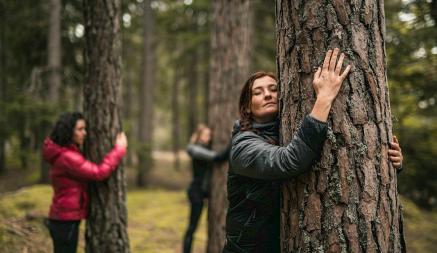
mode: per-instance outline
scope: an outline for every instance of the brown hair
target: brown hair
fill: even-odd
[[[191,135],[190,139],[190,143],[196,143],[196,145],[199,141],[200,136],[203,131],[208,128],[208,126],[202,123],[201,123],[199,124],[198,124],[196,129],[194,133]]]
[[[245,131],[252,130],[252,123],[253,119],[250,110],[252,95],[252,88],[255,81],[260,78],[267,76],[273,78],[278,83],[277,77],[273,73],[269,72],[262,71],[258,71],[253,74],[248,78],[243,87],[241,91],[239,103],[240,123],[240,127],[241,131]]]

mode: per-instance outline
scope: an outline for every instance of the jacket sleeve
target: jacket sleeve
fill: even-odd
[[[64,167],[67,168],[67,173],[79,178],[90,180],[100,181],[108,177],[117,167],[126,152],[126,148],[115,145],[115,147],[108,153],[104,157],[100,164],[96,164],[90,161],[85,159],[83,155],[77,152],[66,152],[61,162]]]
[[[232,147],[232,143],[230,142],[224,149],[217,153],[217,154],[214,158],[214,162],[223,162],[229,159],[231,147]]]
[[[187,151],[190,156],[195,159],[210,161],[213,161],[217,155],[217,152],[210,150],[200,145],[194,144],[189,144],[187,147]]]
[[[200,145],[194,144],[189,144],[187,147],[187,151],[190,156],[195,159],[210,161],[215,162],[221,162],[228,159],[229,157],[230,149],[231,145],[229,143],[226,148],[218,152],[208,149]]]
[[[252,132],[243,132],[233,138],[232,144],[230,162],[231,168],[234,173],[253,178],[269,180],[275,180],[291,178],[303,173],[309,170],[315,160],[319,157],[323,143],[326,137],[327,127],[326,123],[318,121],[310,116],[306,116],[302,122],[300,128],[293,137],[291,142],[285,147],[276,146],[268,143],[258,135]]]

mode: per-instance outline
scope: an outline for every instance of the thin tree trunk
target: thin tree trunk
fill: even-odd
[[[6,29],[5,23],[6,7],[4,1],[0,1],[0,16],[2,17],[0,20],[0,103],[2,104],[0,107],[0,115],[5,115],[4,108],[3,104],[5,103],[6,93],[5,95],[6,89],[5,64],[5,56],[6,52],[5,45],[5,27]],[[2,119],[0,121],[0,174],[5,172],[6,168],[5,159],[5,155],[6,129],[6,123],[5,116],[2,116]]]
[[[282,194],[281,226],[282,252],[405,252],[400,203],[398,197],[396,171],[389,162],[387,153],[392,135],[392,125],[386,76],[385,45],[385,26],[384,5],[382,0],[371,0],[360,2],[337,0],[331,2],[294,0],[288,1],[276,0],[277,24],[277,63],[281,88],[281,135],[283,144],[289,143],[303,116],[309,113],[315,100],[315,94],[312,87],[312,80],[316,68],[321,65],[326,51],[331,48],[339,47],[347,56],[346,64],[351,64],[353,68],[334,103],[328,122],[330,126],[320,162],[315,166],[313,171],[283,185]]]
[[[213,2],[213,23],[211,39],[211,53],[209,103],[209,124],[213,129],[213,150],[223,149],[230,141],[231,130],[233,123],[238,116],[238,99],[240,90],[244,80],[248,77],[250,36],[250,14],[250,5],[248,0],[240,1],[235,0],[229,1],[222,0]],[[211,191],[208,210],[208,240],[207,253],[216,253],[221,252],[224,245],[225,235],[225,221],[227,204],[226,183],[227,163],[226,163],[212,170]]]
[[[106,1],[84,0],[85,31],[86,49],[85,57],[86,75],[84,90],[84,111],[87,122],[88,136],[85,149],[87,157],[94,162],[100,162],[103,157],[113,146],[113,142],[117,133],[121,130],[120,102],[121,72],[121,47],[120,28],[121,2],[117,0]],[[120,165],[114,173],[105,181],[93,183],[89,186],[90,204],[89,215],[86,226],[86,253],[110,253],[129,252],[129,243],[127,231],[126,188],[124,167]]]
[[[135,88],[130,68],[133,68],[134,64],[130,64],[129,58],[133,53],[132,45],[126,38],[121,40],[128,42],[123,44],[123,50],[122,54],[123,62],[123,69],[124,73],[123,80],[123,87],[122,91],[123,97],[122,107],[123,115],[123,122],[128,122],[128,126],[125,125],[127,137],[129,142],[132,143],[135,137],[136,138],[134,129],[133,128],[133,122],[135,122],[133,118],[133,106],[135,102],[134,93]],[[125,159],[127,167],[133,167],[133,156],[136,155],[134,152],[128,152]],[[126,36],[126,32],[122,34]]]
[[[176,67],[175,65],[174,71],[172,91],[171,99],[172,111],[172,144],[174,156],[174,168],[179,171],[180,167],[179,149],[180,147],[180,132],[179,113],[180,115],[179,108],[179,96],[180,76],[180,72],[177,65]]]
[[[50,0],[50,19],[49,24],[48,47],[48,66],[50,69],[50,73],[48,81],[49,83],[49,90],[50,100],[57,103],[59,99],[59,90],[61,86],[61,28],[61,0]]]
[[[433,0],[429,3],[430,5],[430,13],[435,23],[437,23],[437,0]],[[437,27],[436,25],[435,27]]]
[[[192,51],[190,64],[187,64],[187,68],[188,82],[187,86],[188,92],[188,96],[187,100],[188,104],[188,131],[189,137],[195,131],[197,124],[198,120],[197,116],[199,107],[197,98],[198,96],[198,62],[197,49],[194,49],[194,53]]]
[[[61,64],[61,0],[50,0],[50,4],[49,8],[50,14],[49,26],[48,43],[48,67],[50,70],[48,81],[49,87],[49,95],[48,99],[55,105],[59,102],[59,90],[61,86],[61,71],[60,73]],[[40,171],[40,183],[49,183],[49,167],[47,163],[41,158]],[[40,134],[43,139],[48,134],[49,130],[49,125],[43,122],[40,127],[41,134]]]
[[[155,59],[154,54],[154,21],[153,12],[151,6],[151,0],[144,0],[144,12],[143,36],[144,40],[143,61],[142,65],[143,73],[139,96],[140,106],[139,129],[138,129],[140,145],[138,157],[139,157],[137,180],[137,186],[145,186],[147,182],[147,178],[152,166],[152,156],[151,152],[152,150],[153,122],[153,104],[154,106],[153,98],[155,81],[154,70]]]

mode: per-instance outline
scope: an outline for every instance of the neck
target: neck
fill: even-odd
[[[267,123],[274,122],[276,117],[267,117],[263,118],[255,118],[253,119],[254,123],[263,124]]]

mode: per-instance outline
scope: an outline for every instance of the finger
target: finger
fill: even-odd
[[[394,156],[400,156],[400,152],[396,150],[392,149],[391,149],[388,151],[389,155]]]
[[[394,149],[400,151],[400,147],[397,143],[393,142],[390,142],[390,144],[393,150]]]
[[[329,64],[331,58],[332,52],[331,48],[330,51],[329,49],[325,56],[324,62],[322,67],[324,71],[325,70],[328,70]]]
[[[399,142],[396,136],[393,136],[393,140],[394,142],[399,144]]]
[[[319,66],[318,68],[314,75],[314,79],[319,79],[320,77],[321,72],[321,68]]]
[[[341,70],[343,62],[345,56],[344,53],[341,53],[339,60],[337,63],[336,67],[335,68],[335,73],[338,75],[340,75]]]
[[[348,74],[351,69],[351,65],[348,65],[344,71],[341,75],[341,79],[344,80]]]
[[[395,162],[401,162],[401,158],[399,157],[390,156],[390,161],[394,163]]]
[[[397,163],[392,163],[394,167],[398,168],[401,167],[401,163],[399,162],[395,162]]]
[[[334,71],[336,65],[338,53],[339,53],[339,49],[337,48],[335,48],[331,57],[329,65],[329,71]]]

